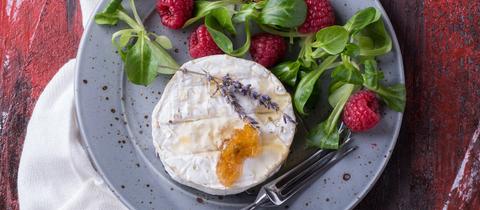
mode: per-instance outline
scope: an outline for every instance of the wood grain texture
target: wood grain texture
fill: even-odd
[[[407,0],[381,0],[396,30],[404,58],[407,92],[407,107],[400,137],[392,157],[383,175],[370,193],[356,209],[441,209],[446,201],[458,170],[469,144],[480,118],[480,45],[478,36],[480,28],[480,6],[478,1],[460,0]],[[465,200],[449,207],[449,209],[480,209],[480,205],[472,200]],[[478,198],[480,185],[477,181],[462,190],[473,190],[472,194]],[[479,159],[470,158],[468,167],[473,170],[470,174],[478,174],[479,168],[471,167],[478,163]],[[480,153],[478,146],[472,147],[472,153]]]
[[[446,201],[443,206],[443,209],[447,210],[464,209],[474,209],[480,207],[480,178],[479,174],[480,170],[480,125],[479,125],[472,138],[461,165],[457,173],[455,180],[452,185],[451,190]]]
[[[77,1],[36,0],[0,0],[0,65],[0,113],[0,209],[18,209],[16,181],[19,161],[27,123],[36,100],[46,84],[66,61],[75,56],[82,31],[80,8]]]
[[[404,58],[407,92],[408,96],[407,107],[398,144],[384,173],[372,190],[356,209],[480,209],[480,140],[474,136],[480,116],[480,2],[467,0],[381,0],[396,30]],[[56,1],[52,0],[0,0],[0,94],[0,209],[18,209],[16,186],[18,163],[28,120],[36,100],[46,84],[61,66],[70,58],[75,56],[82,30],[80,9],[77,0]]]

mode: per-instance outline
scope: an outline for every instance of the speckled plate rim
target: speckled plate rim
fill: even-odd
[[[97,172],[101,175],[107,186],[124,205],[130,209],[134,209],[133,205],[123,197],[123,195],[116,190],[110,180],[105,175],[103,170],[94,156],[90,146],[89,141],[86,141],[87,134],[85,133],[84,124],[80,116],[85,113],[80,105],[79,100],[78,88],[81,82],[79,68],[80,64],[79,60],[84,59],[82,46],[85,45],[87,38],[86,34],[89,34],[92,29],[92,25],[96,24],[93,21],[94,14],[101,10],[101,6],[103,2],[109,0],[101,0],[95,7],[94,12],[89,17],[88,22],[83,32],[76,58],[74,88],[75,92],[74,96],[75,102],[76,118],[80,132],[81,137],[85,146],[84,148],[87,152],[90,161]],[[385,169],[390,159],[397,142],[403,119],[403,113],[400,113],[398,118],[396,124],[392,140],[392,142],[388,148],[389,152],[386,154],[386,158],[384,158],[380,161],[382,166],[374,175],[374,177],[363,191],[359,192],[360,196],[353,199],[351,203],[347,205],[347,209],[353,209],[368,193],[373,187],[378,180]],[[399,77],[400,82],[405,83],[403,57],[396,33],[388,15],[379,0],[373,0],[381,11],[383,20],[392,39],[394,48],[399,49],[396,58],[401,71]]]
[[[382,160],[382,165],[381,169],[377,171],[374,176],[370,183],[367,184],[368,187],[363,190],[360,194],[359,198],[354,200],[348,207],[348,209],[353,209],[361,201],[362,201],[371,190],[378,180],[384,171],[390,159],[394,149],[397,143],[398,138],[401,128],[404,114],[400,112],[400,116],[397,121],[397,125],[395,129],[394,134],[392,139],[393,141],[388,149],[392,152],[387,153],[387,157]],[[399,64],[401,72],[400,73],[400,82],[405,83],[404,67],[403,58],[401,50],[396,33],[388,15],[385,10],[383,6],[379,0],[374,0],[377,4],[382,13],[382,17],[393,42],[393,47],[398,49],[397,60]]]
[[[131,203],[127,201],[119,191],[115,190],[113,183],[106,177],[104,172],[94,155],[90,144],[87,140],[87,134],[85,133],[84,124],[81,117],[84,112],[79,102],[80,98],[78,92],[80,84],[80,61],[84,58],[83,47],[87,41],[87,34],[90,34],[92,27],[95,23],[93,20],[96,13],[102,9],[101,7],[103,2],[109,0],[102,0],[97,2],[95,8],[90,16],[84,29],[77,53],[75,66],[74,95],[74,102],[76,110],[76,118],[80,132],[82,143],[85,145],[84,148],[87,151],[88,157],[94,168],[100,175],[105,183],[109,189],[128,209],[135,209]]]

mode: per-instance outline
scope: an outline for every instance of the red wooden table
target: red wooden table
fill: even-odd
[[[449,209],[480,209],[480,143],[478,126],[480,117],[480,0],[382,0],[397,32],[404,58],[408,101],[401,133],[397,146],[385,171],[374,188],[356,209],[442,209],[447,202]],[[0,188],[0,209],[18,209],[16,181],[19,160],[27,124],[34,105],[43,88],[61,66],[69,59],[75,57],[82,31],[80,7],[77,0],[0,0]]]

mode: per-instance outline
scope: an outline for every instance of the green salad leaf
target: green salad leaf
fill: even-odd
[[[94,18],[96,23],[100,25],[113,25],[117,24],[119,19],[118,16],[118,10],[124,9],[121,7],[122,0],[113,0],[111,1],[110,1],[102,12],[96,14]]]
[[[335,83],[337,86],[329,95],[328,100],[329,104],[333,107],[335,107],[342,98],[345,95],[349,95],[354,91],[358,89],[359,85],[356,85],[343,82],[339,82]]]
[[[288,85],[294,87],[296,83],[298,75],[299,70],[301,66],[301,63],[297,60],[293,61],[288,61],[281,63],[273,68],[274,69],[271,69],[272,73],[277,76],[279,80]]]
[[[384,77],[382,72],[378,70],[376,61],[374,59],[370,59],[365,61],[365,73],[363,74],[364,80],[364,86],[368,89],[373,91],[377,93],[380,97],[390,109],[400,112],[404,111],[406,100],[406,92],[404,84],[398,84],[388,87],[381,84],[381,81]]]
[[[215,17],[208,15],[210,16],[206,16],[205,21],[205,26],[207,27],[208,31],[212,38],[220,49],[226,53],[232,53],[233,51],[233,44],[229,37],[222,32],[222,29]]]
[[[196,0],[195,3],[194,8],[194,12],[195,10],[193,17],[186,21],[183,27],[185,28],[185,27],[189,26],[205,17],[218,9],[221,9],[232,10],[233,5],[236,4],[242,3],[242,1],[240,0],[230,0],[214,1],[200,0]]]
[[[342,81],[338,81],[332,80],[329,85],[329,89],[328,93],[331,95],[334,92],[339,88],[345,84],[347,84],[347,83]],[[333,105],[332,106],[333,108]]]
[[[242,47],[235,50],[233,48],[233,44],[229,37],[222,32],[222,28],[215,17],[212,15],[207,15],[205,18],[205,25],[212,38],[220,49],[224,52],[232,56],[240,57],[244,55],[249,49],[251,40],[250,33],[249,20],[245,21],[246,40]]]
[[[212,16],[217,20],[218,24],[222,27],[227,31],[232,34],[236,34],[236,31],[234,25],[232,21],[233,11],[228,9],[227,7],[221,7],[216,9],[211,12],[211,16]]]
[[[336,81],[341,81],[347,83],[355,84],[359,85],[363,84],[363,79],[362,75],[359,70],[349,67],[346,66],[342,64],[333,70],[331,77]]]
[[[406,98],[406,90],[404,84],[394,84],[396,85],[388,86],[389,87],[382,86],[377,90],[375,91],[380,97],[385,104],[391,109],[398,112],[402,112],[405,110]]]
[[[248,19],[253,20],[257,20],[260,16],[260,9],[262,9],[265,5],[266,1],[262,1],[258,2],[254,2],[242,5],[239,11],[236,11],[233,17],[233,22],[237,23],[241,23],[246,21]]]
[[[172,49],[173,47],[173,46],[169,38],[165,36],[161,35],[160,36],[155,34],[154,33],[155,38],[155,42],[156,42],[162,47],[165,49]]]
[[[308,133],[307,138],[310,145],[318,147],[324,149],[338,149],[340,140],[339,124],[339,120],[344,107],[348,99],[357,87],[356,85],[346,84],[335,91],[331,96],[337,99],[329,99],[333,105],[334,109],[326,120],[320,123],[313,129]]]
[[[359,55],[360,51],[360,49],[356,44],[352,43],[348,43],[345,48],[345,52],[344,50],[343,54],[348,56],[351,57],[355,57]]]
[[[151,32],[147,32],[136,10],[134,0],[129,1],[133,14],[133,18],[128,15],[123,9],[121,5],[122,0],[111,0],[105,9],[95,16],[95,23],[102,25],[113,25],[120,21],[124,22],[131,28],[122,29],[114,33],[111,40],[125,64],[124,67],[128,80],[133,83],[139,85],[148,85],[153,82],[156,77],[159,73],[164,74],[173,74],[180,67],[177,63],[165,49],[172,49],[172,42],[165,36],[161,36]],[[153,42],[150,38],[150,35],[154,37]]]
[[[392,42],[391,38],[387,32],[384,25],[383,21],[381,19],[369,25],[359,32],[353,36],[353,38],[360,49],[359,53],[361,56],[372,57],[383,55],[391,51],[392,47]]]
[[[340,26],[331,26],[322,29],[316,33],[316,41],[311,45],[314,47],[318,47],[322,49],[326,52],[332,55],[335,55],[341,53],[345,48],[347,44],[349,38],[349,34],[347,30]]]
[[[363,77],[364,79],[364,85],[366,88],[374,90],[379,88],[381,84],[380,81],[385,78],[383,72],[379,71],[377,65],[376,61],[372,59],[368,59],[370,60],[366,60],[364,66],[365,66],[364,71]]]
[[[305,37],[300,43],[301,47],[301,49],[299,53],[298,60],[301,61],[301,62],[304,67],[312,69],[316,67],[317,65],[316,59],[313,54],[314,52],[312,46],[313,41],[314,37],[313,35]]]
[[[133,29],[123,29],[116,32],[112,35],[112,40],[111,38],[112,43],[117,49],[123,61],[125,61],[127,48],[132,47],[128,45],[130,40],[132,37],[136,37],[136,34],[137,30]]]
[[[304,0],[268,0],[262,10],[260,15],[259,22],[266,25],[287,28],[291,28],[299,26],[305,21],[307,12],[307,8],[306,4]]]
[[[159,64],[157,70],[158,73],[167,75],[174,74],[179,67],[180,67],[177,62],[173,59],[172,58],[168,52],[156,42],[151,42],[153,41],[146,40],[148,47],[150,47],[152,54],[155,58]],[[145,85],[149,85],[147,84],[142,84]]]
[[[132,83],[141,85],[144,84],[150,84],[156,77],[158,73],[157,71],[158,65],[157,60],[152,56],[152,52],[150,47],[148,46],[146,38],[144,34],[141,31],[136,41],[132,48],[127,52],[125,62],[125,68],[127,75],[129,79]]]
[[[313,146],[318,147],[324,149],[338,149],[340,136],[339,132],[336,132],[328,133],[328,129],[327,127],[329,126],[328,121],[324,121],[316,126],[308,133],[307,137],[308,141],[307,142],[309,146]]]
[[[381,12],[376,9],[372,7],[371,7],[358,11],[358,12],[348,20],[344,27],[347,31],[352,32],[360,31],[361,30],[372,23],[378,21],[381,17]]]
[[[308,100],[312,94],[317,81],[323,73],[339,56],[330,56],[323,61],[318,68],[308,73],[303,77],[301,79],[295,91],[294,96],[294,104],[297,111],[302,115],[306,115],[304,108]]]

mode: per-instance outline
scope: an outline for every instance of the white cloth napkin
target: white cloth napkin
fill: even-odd
[[[81,145],[81,141],[78,127],[76,123],[76,114],[74,106],[74,74],[75,58],[64,65],[49,83],[39,98],[35,107],[28,126],[19,168],[17,183],[20,209],[24,210],[85,209],[103,209],[114,210],[127,209],[109,189],[91,164],[86,153]],[[98,0],[80,0],[82,11],[84,27]]]

